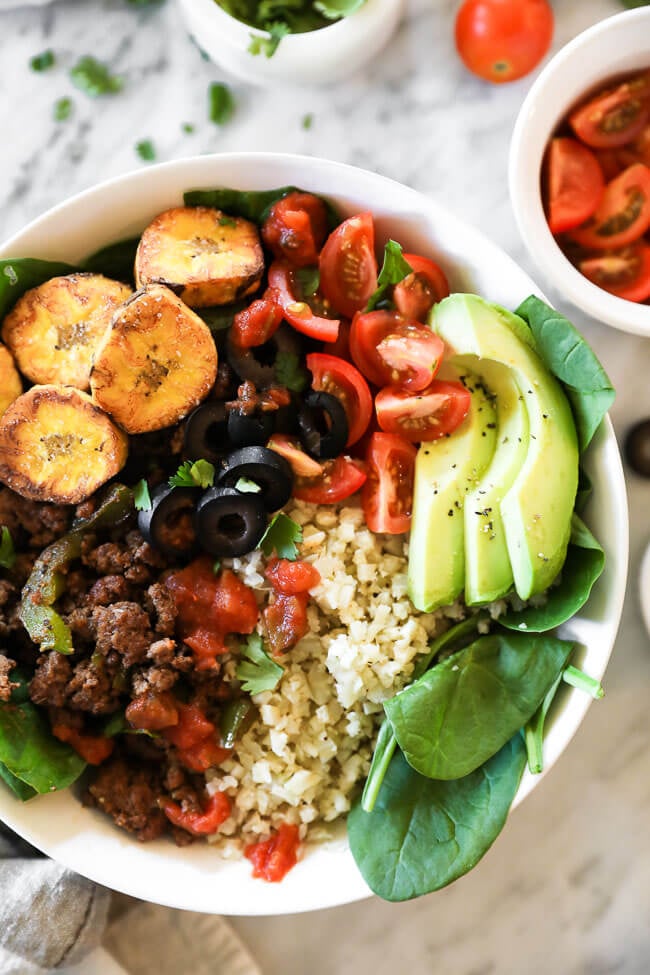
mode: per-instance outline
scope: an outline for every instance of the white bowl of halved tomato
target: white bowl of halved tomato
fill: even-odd
[[[650,8],[644,7],[610,17],[579,35],[552,59],[530,90],[517,119],[510,149],[509,177],[511,201],[522,236],[536,262],[561,293],[593,317],[622,330],[650,336],[650,47]]]

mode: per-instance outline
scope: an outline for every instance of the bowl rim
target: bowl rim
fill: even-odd
[[[0,789],[0,818],[29,842],[72,869],[98,882],[131,895],[170,906],[211,913],[262,915],[293,913],[349,903],[371,895],[356,868],[344,838],[310,850],[311,861],[317,868],[323,855],[327,860],[327,874],[337,878],[331,889],[314,893],[300,863],[280,885],[259,884],[252,897],[247,860],[229,864],[230,876],[244,891],[237,900],[206,887],[213,877],[218,888],[218,854],[210,864],[201,860],[201,885],[184,857],[194,849],[178,851],[147,843],[147,850],[107,822],[101,814],[84,810],[68,790],[21,805],[6,791]],[[462,236],[462,254],[482,252],[482,261],[497,260],[503,269],[508,292],[524,289],[540,294],[533,281],[498,245],[431,198],[393,180],[346,164],[306,156],[264,153],[234,153],[181,159],[126,173],[103,182],[56,205],[21,229],[0,246],[0,256],[7,255],[26,238],[31,238],[72,211],[72,227],[80,223],[86,236],[93,232],[86,225],[100,222],[91,210],[110,193],[122,189],[139,201],[169,174],[174,189],[165,189],[165,198],[177,196],[192,185],[207,184],[193,174],[216,170],[211,185],[218,181],[225,185],[224,171],[233,171],[232,185],[245,186],[247,168],[259,175],[260,185],[283,185],[296,180],[279,176],[289,170],[300,170],[304,188],[316,191],[326,178],[335,189],[320,188],[324,195],[349,201],[347,205],[359,207],[358,198],[381,215],[390,210],[389,222],[395,219],[391,194],[399,201],[399,217],[412,226],[420,213],[426,217],[425,239],[436,239],[438,224]],[[599,664],[590,671],[602,678],[615,642],[625,594],[628,559],[627,503],[622,465],[610,419],[606,416],[586,457],[597,456],[602,478],[601,504],[608,498],[607,510],[611,525],[598,520],[599,534],[606,533],[610,543],[606,590],[600,590],[602,621],[583,619],[587,656],[596,655]],[[574,689],[566,688],[564,701],[545,741],[545,772],[533,777],[526,771],[513,805],[513,810],[542,780],[573,738],[593,700]],[[58,244],[72,261],[117,238],[98,240],[76,256],[68,233],[62,243],[47,239],[50,255],[26,243],[27,256],[56,256]],[[594,626],[604,629],[604,641],[597,643],[591,634]],[[134,864],[126,879],[118,869],[125,864]],[[171,869],[175,882],[171,886],[167,876]],[[105,846],[111,855],[100,859]]]
[[[645,36],[638,24],[646,27],[645,40],[650,32],[650,6],[620,11],[600,21],[580,33],[557,52],[544,68],[531,87],[518,113],[511,139],[508,166],[508,178],[511,203],[520,233],[531,256],[551,283],[575,305],[596,319],[623,331],[650,337],[650,308],[615,296],[598,287],[581,274],[564,255],[551,233],[544,211],[540,188],[540,172],[547,145],[556,125],[576,99],[569,104],[563,103],[563,111],[556,113],[551,128],[539,131],[538,105],[542,104],[559,76],[571,76],[575,58],[585,54],[588,49],[607,35],[613,52],[618,54],[614,32],[635,30],[642,44]],[[613,69],[600,75],[603,83],[618,71]],[[587,93],[594,85],[587,85],[582,92]],[[650,68],[650,49],[646,58]],[[646,53],[640,47],[639,55]]]

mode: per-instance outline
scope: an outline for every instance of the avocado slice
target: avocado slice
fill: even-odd
[[[505,532],[507,548],[517,594],[524,600],[545,590],[556,577],[565,560],[578,481],[578,448],[575,426],[568,401],[556,379],[550,374],[533,347],[529,330],[523,320],[475,295],[454,294],[435,306],[432,318],[432,328],[444,339],[452,354],[477,360],[473,367],[480,373],[482,360],[497,362],[510,369],[528,416],[529,430],[528,450],[521,468],[499,504]]]
[[[477,486],[494,453],[496,438],[496,414],[489,394],[479,379],[464,368],[461,379],[472,394],[470,411],[460,427],[450,435],[421,445],[417,454],[415,468],[413,513],[409,546],[408,589],[411,600],[417,609],[428,612],[453,602],[463,590],[465,582],[464,507],[465,495]]]

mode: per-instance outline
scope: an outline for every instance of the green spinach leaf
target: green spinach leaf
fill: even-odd
[[[37,793],[44,794],[67,787],[79,777],[87,765],[71,747],[53,737],[45,718],[31,702],[0,704],[0,763],[14,777],[24,783]]]
[[[15,795],[22,801],[26,801],[38,794],[33,788],[22,781],[12,774],[7,767],[0,763],[0,777]]]
[[[525,768],[526,750],[521,736],[518,732],[495,756],[468,776],[452,781],[436,781],[420,775],[410,767],[399,752],[391,760],[376,807],[372,813],[365,813],[358,801],[348,815],[347,826],[351,851],[366,882],[376,894],[388,901],[404,901],[444,887],[472,869],[487,851],[502,829]]]
[[[383,262],[377,278],[377,287],[369,299],[365,311],[373,311],[384,298],[389,288],[401,281],[411,273],[413,269],[403,257],[402,245],[390,239],[385,246]]]
[[[222,306],[213,306],[197,309],[196,312],[202,319],[208,327],[214,337],[218,332],[222,332],[231,327],[233,323],[235,315],[249,305],[250,301],[243,300]]]
[[[0,260],[0,318],[4,317],[10,310],[18,299],[27,291],[43,283],[53,277],[68,274],[78,269],[66,263],[30,258],[10,258]]]
[[[575,512],[572,519],[571,534],[566,560],[562,569],[560,582],[548,589],[546,602],[538,606],[529,605],[518,611],[511,611],[499,618],[499,623],[509,629],[538,633],[553,629],[570,618],[581,609],[588,599],[594,584],[603,572],[605,561],[605,555],[601,546]]]
[[[529,721],[565,664],[574,644],[547,635],[511,633],[504,631],[483,636],[435,666],[385,704],[384,708],[398,743],[410,765],[417,771],[430,778],[447,780],[460,778],[470,773],[498,751],[511,737]]]
[[[134,268],[136,253],[139,244],[140,238],[136,237],[119,241],[115,243],[102,248],[91,255],[83,262],[84,270],[95,273],[133,285],[134,281]]]
[[[581,465],[579,468],[579,474],[577,491],[575,503],[575,510],[579,515],[583,512],[590,498],[593,491],[593,486],[590,478]]]
[[[191,190],[184,193],[184,205],[189,206],[204,206],[216,208],[232,215],[242,217],[258,224],[262,224],[266,218],[270,207],[277,201],[294,192],[308,192],[293,186],[285,186],[276,189],[257,191],[236,190],[224,187],[212,189]],[[333,229],[342,221],[336,209],[327,200],[323,199],[328,215],[329,230]]]
[[[528,323],[535,339],[538,351],[549,370],[564,384],[574,414],[580,450],[585,450],[615,398],[614,388],[593,351],[571,323],[562,315],[535,296],[530,295],[515,312]]]

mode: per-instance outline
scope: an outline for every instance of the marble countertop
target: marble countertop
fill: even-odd
[[[188,40],[173,0],[149,8],[131,8],[122,0],[61,0],[45,7],[0,12],[0,236],[7,237],[43,210],[98,181],[142,165],[135,144],[151,138],[159,161],[206,152],[261,149],[322,155],[378,171],[435,196],[484,231],[521,263],[591,340],[619,391],[611,417],[620,436],[636,418],[650,414],[650,390],[647,377],[650,340],[619,334],[579,314],[548,288],[523,249],[508,200],[506,168],[510,132],[530,79],[499,88],[487,86],[462,70],[451,43],[455,0],[410,0],[404,24],[390,49],[348,82],[327,90],[261,90],[231,81],[238,108],[232,121],[221,129],[207,120],[207,85],[226,78]],[[628,484],[632,530],[629,591],[618,641],[606,678],[606,698],[591,709],[574,742],[538,790],[515,812],[494,848],[472,873],[446,890],[396,907],[373,900],[306,916],[232,921],[269,975],[335,973],[482,975],[607,975],[645,975],[650,969],[650,717],[650,642],[642,627],[637,591],[639,560],[650,535],[650,485],[630,474]],[[125,78],[121,94],[92,101],[70,87],[66,72],[81,54],[94,54]],[[620,9],[618,0],[556,0],[556,49],[588,25]],[[29,70],[28,59],[48,47],[56,51],[58,66],[42,75]],[[63,124],[53,121],[53,103],[68,94],[75,101],[71,118]],[[183,122],[196,126],[193,135],[182,132]],[[308,113],[314,118],[309,130],[301,124]]]

